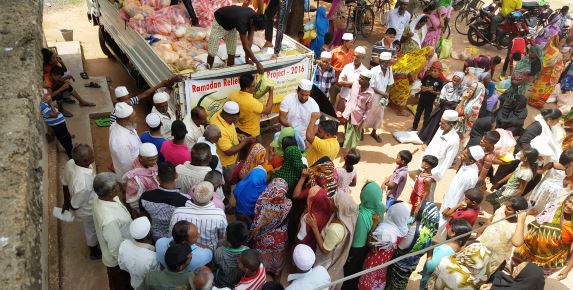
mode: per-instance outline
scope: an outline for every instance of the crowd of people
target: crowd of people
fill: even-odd
[[[507,53],[509,74],[504,70],[495,78],[496,68],[502,58],[482,55],[465,61],[463,70],[447,75],[443,64],[434,57],[443,26],[451,14],[451,1],[440,1],[425,8],[420,16],[411,20],[407,0],[400,0],[388,14],[388,26],[381,40],[373,44],[369,68],[365,64],[366,47],[353,45],[354,36],[336,26],[344,1],[334,0],[327,17],[317,17],[317,22],[331,20],[333,38],[328,35],[313,45],[318,56],[311,80],[301,79],[296,90],[281,100],[278,119],[281,127],[269,145],[263,144],[260,117],[273,109],[273,88],[264,104],[254,97],[257,81],[249,72],[239,75],[239,88],[211,118],[203,107],[195,107],[180,121],[169,106],[171,86],[182,79],[176,77],[166,80],[134,97],[123,85],[114,89],[116,102],[110,118],[109,151],[112,159],[111,172],[95,173],[93,148],[84,144],[73,146],[65,122],[67,115],[62,103],[69,94],[84,106],[94,105],[81,98],[66,81],[64,63],[51,51],[43,49],[45,94],[40,106],[42,114],[70,158],[62,175],[64,207],[81,220],[91,259],[100,259],[107,268],[110,289],[313,289],[368,269],[363,275],[328,287],[336,289],[405,289],[418,264],[424,262],[420,289],[544,289],[544,278],[556,272],[559,280],[565,279],[573,268],[573,146],[572,137],[573,109],[543,109],[526,128],[527,104],[542,108],[558,83],[563,94],[572,89],[571,48],[573,37],[562,38],[559,24],[541,34],[531,46],[516,38]],[[357,165],[361,160],[359,145],[366,129],[377,143],[384,142],[376,130],[382,127],[386,105],[401,115],[413,114],[412,132],[422,144],[423,155],[413,163],[413,152],[402,150],[396,155],[394,172],[381,172],[384,180],[368,181],[361,186],[358,205],[351,196],[351,188],[358,185]],[[137,117],[133,106],[149,96],[154,108],[144,119],[149,130],[139,134],[136,129]],[[435,189],[452,165],[458,168],[440,204],[436,202]],[[268,15],[283,17],[284,1],[270,1]],[[241,24],[245,30],[274,26],[263,18]],[[220,22],[218,35],[237,42],[226,30],[234,21],[231,13],[226,13],[228,27]],[[484,200],[494,208],[490,218],[482,227],[477,218],[483,213]],[[413,183],[409,197],[402,193],[410,177]],[[325,107],[334,107],[334,116],[323,113]],[[379,266],[399,257],[403,258],[385,267]],[[339,126],[343,126],[343,139],[338,139]],[[343,166],[334,165],[339,156]],[[240,41],[249,41],[243,32]],[[267,45],[272,46],[272,32]],[[413,96],[416,104],[409,106]]]

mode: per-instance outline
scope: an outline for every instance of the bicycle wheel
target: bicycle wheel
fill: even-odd
[[[463,11],[458,14],[455,20],[454,24],[455,28],[458,33],[463,35],[467,35],[469,29],[469,25],[477,15],[476,11],[470,10],[466,10],[468,11]]]
[[[371,33],[372,33],[374,24],[374,19],[375,19],[373,10],[369,7],[365,7],[362,15],[358,16],[357,27],[359,30],[360,28],[361,33],[364,38],[368,38]]]
[[[354,8],[353,10],[351,6],[349,6],[347,16],[346,32],[349,32],[354,34],[355,36],[356,34],[356,30],[355,32],[356,27],[355,22],[356,14]]]

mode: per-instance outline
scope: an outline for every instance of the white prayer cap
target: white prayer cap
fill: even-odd
[[[239,106],[236,102],[232,101],[228,101],[224,104],[223,111],[228,114],[233,115],[239,114]]]
[[[158,92],[154,94],[153,99],[153,103],[155,104],[159,103],[163,103],[169,101],[170,97],[166,92]]]
[[[157,147],[151,143],[144,143],[140,146],[139,151],[139,155],[143,157],[154,157],[158,155]]]
[[[161,124],[160,117],[157,113],[151,112],[146,117],[146,124],[151,128],[156,128]]]
[[[327,51],[323,51],[322,53],[321,51],[320,58],[328,59],[331,59],[332,58],[332,54],[331,53]]]
[[[442,116],[442,117],[444,120],[453,122],[458,121],[458,117],[459,117],[458,113],[454,110],[445,110]]]
[[[400,0],[399,3],[402,3],[409,4],[409,0]]]
[[[342,40],[349,41],[355,40],[354,39],[353,34],[351,33],[344,33],[342,37]]]
[[[298,268],[303,271],[307,271],[311,269],[315,262],[315,254],[313,250],[307,245],[303,244],[298,244],[295,248],[293,252],[293,259],[294,263],[297,267]]]
[[[131,236],[135,239],[142,239],[146,237],[149,233],[151,226],[150,222],[147,217],[144,216],[142,217],[137,218],[130,223],[129,230]]]
[[[313,90],[312,89],[313,84],[312,81],[305,79],[300,79],[298,87],[302,90],[309,91]]]
[[[392,56],[392,53],[390,52],[385,51],[385,52],[380,53],[380,57],[379,55],[380,60],[384,61],[388,61],[391,60]]]
[[[362,46],[357,46],[354,50],[355,53],[358,54],[365,55],[366,51],[364,47]]]
[[[471,156],[475,161],[479,161],[480,160],[485,156],[485,153],[482,147],[478,145],[474,146],[469,147],[469,151]]]
[[[114,89],[115,94],[115,97],[118,98],[124,97],[125,96],[130,94],[125,86],[119,86]]]
[[[121,119],[129,117],[133,112],[133,107],[128,104],[124,102],[117,102],[115,106],[115,114],[117,118]]]
[[[193,187],[193,191],[192,195],[193,201],[194,201],[201,204],[205,204],[211,201],[213,197],[214,188],[212,184],[210,182],[206,181],[202,181],[195,186]]]
[[[362,76],[370,79],[372,76],[372,74],[371,70],[365,69],[367,70],[363,70],[360,74]]]

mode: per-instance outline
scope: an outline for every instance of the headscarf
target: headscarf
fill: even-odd
[[[326,190],[325,190],[319,186],[314,186],[310,188],[309,193],[307,199],[307,214],[311,215],[315,218],[317,227],[320,232],[322,231],[329,221],[332,215],[333,211],[332,203],[328,197]],[[306,236],[299,242],[309,246],[314,249],[316,246],[316,241],[311,227],[305,222],[301,218],[301,226],[306,226]]]
[[[468,142],[467,147],[476,146],[474,145],[479,145],[481,139],[485,133],[492,130],[492,125],[493,125],[495,121],[494,117],[489,116],[487,117],[478,118],[475,122],[470,132],[470,138]]]
[[[453,259],[460,267],[465,268],[469,277],[467,282],[471,283],[473,285],[482,285],[496,269],[492,269],[490,259],[491,255],[491,251],[482,244],[478,242],[469,245],[456,254]]]
[[[291,146],[285,149],[283,159],[283,163],[279,170],[272,174],[271,179],[278,178],[282,178],[287,182],[288,186],[287,197],[292,199],[294,189],[299,179],[302,172],[303,166],[302,159],[302,155],[299,149],[295,146]]]
[[[250,148],[247,156],[239,173],[239,176],[246,176],[252,169],[265,163],[266,157],[266,150],[263,145],[259,143],[254,143]]]
[[[377,247],[384,249],[389,249],[394,248],[399,239],[407,235],[409,229],[407,223],[410,215],[410,211],[407,206],[402,203],[395,203],[388,210],[384,221],[380,223],[376,229],[372,234],[374,240],[372,244]]]
[[[465,86],[463,85],[463,81],[465,77],[465,73],[457,71],[453,74],[452,78],[456,76],[460,78],[462,82],[457,86],[455,86],[453,82],[450,82],[446,83],[442,89],[440,95],[440,99],[445,100],[452,102],[459,102],[459,101],[465,90]]]
[[[517,290],[543,290],[545,285],[545,281],[544,274],[543,270],[538,266],[531,262],[527,262],[527,264],[515,278],[501,271],[496,272],[493,276],[493,278],[491,290],[502,290],[506,289]]]
[[[475,82],[470,86],[475,86],[473,94],[467,99],[461,115],[463,116],[459,121],[458,132],[463,133],[469,129],[470,131],[474,124],[474,123],[478,116],[484,98],[485,92],[485,86],[480,82]]]
[[[332,255],[333,259],[328,269],[327,269],[333,281],[343,277],[344,276],[343,267],[347,259],[352,242],[354,233],[356,219],[358,214],[358,206],[354,201],[350,194],[338,192],[333,198],[333,201],[336,208],[336,213],[339,220],[346,230],[346,234],[343,241],[341,241],[338,247],[336,247]]]
[[[316,38],[311,42],[310,49],[314,51],[316,59],[320,58],[321,49],[324,45],[324,35],[328,32],[329,28],[329,21],[326,14],[326,9],[323,5],[317,8],[316,17],[316,22],[315,26],[316,32]]]
[[[285,127],[281,129],[281,131],[277,133],[279,135],[275,135],[275,140],[272,141],[270,145],[274,148],[275,155],[276,154],[281,155],[283,154],[282,143],[283,139],[286,137],[295,137],[298,146],[300,151],[304,150],[305,146],[304,145],[304,141],[299,137],[294,128],[290,127]]]
[[[483,72],[478,75],[478,81],[482,82],[482,81],[488,77],[491,78],[491,73],[486,71],[487,72]]]
[[[383,192],[379,185],[375,182],[368,182],[362,189],[360,196],[360,202],[358,216],[356,223],[352,247],[360,248],[366,245],[367,239],[372,226],[372,216],[375,214],[379,214],[383,218],[385,208],[381,201]]]
[[[542,49],[535,45],[531,45],[529,49],[528,55],[524,56],[516,65],[513,73],[511,76],[511,81],[522,81],[528,78],[535,79],[539,74],[541,70],[543,53]],[[520,86],[519,93],[524,94],[529,87],[530,82],[525,82],[524,86]],[[531,55],[535,56],[534,60],[531,60]]]
[[[266,179],[267,175],[266,170],[259,166],[257,166],[249,172],[245,178],[238,182],[236,186],[233,191],[237,202],[237,212],[251,216],[254,214],[254,208],[257,201],[261,193],[265,190],[266,186]]]
[[[337,175],[334,164],[326,155],[320,159],[312,165],[309,169],[309,178],[308,182],[311,187],[318,185],[326,189],[329,196],[335,194],[337,187]]]
[[[422,44],[427,33],[427,25],[423,25],[420,29],[416,30],[416,26],[418,23],[425,15],[421,14],[415,20],[411,22],[409,28],[411,33],[413,33],[412,40],[416,42],[417,43],[419,48],[421,48]],[[418,32],[421,32],[421,35],[418,34]]]
[[[281,178],[274,178],[260,196],[255,206],[255,215],[252,226],[251,231],[256,230],[256,236],[264,235],[280,227],[286,219],[292,206],[292,201],[285,196],[288,186],[285,180]]]

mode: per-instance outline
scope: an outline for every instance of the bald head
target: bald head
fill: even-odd
[[[89,167],[94,161],[94,156],[92,148],[89,145],[85,144],[78,144],[73,148],[72,153],[72,157],[76,165],[83,167]]]
[[[195,244],[199,236],[198,229],[194,224],[185,220],[183,220],[176,223],[173,227],[172,231],[173,241],[178,244],[181,243]]]
[[[204,135],[205,139],[212,143],[217,143],[221,136],[221,132],[219,127],[216,125],[208,125],[205,130]]]

